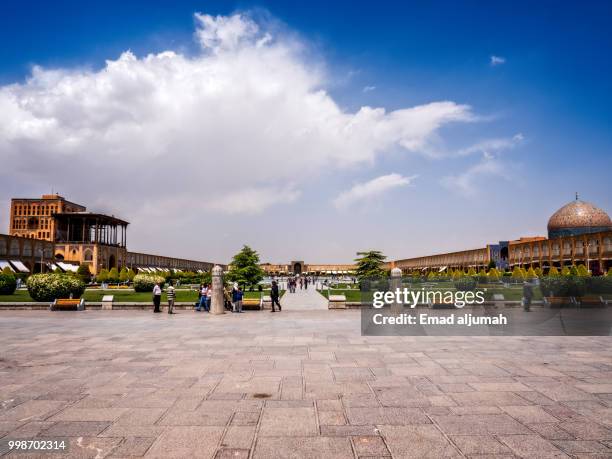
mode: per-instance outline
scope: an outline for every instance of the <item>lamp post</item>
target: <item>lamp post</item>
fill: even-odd
[[[41,245],[40,251],[40,255],[41,271],[39,272],[43,273],[43,266],[44,266],[43,262],[44,254],[44,250],[42,246]]]
[[[586,261],[586,266],[587,272],[591,273],[590,272],[590,242],[587,238],[585,246],[586,254],[585,253]]]

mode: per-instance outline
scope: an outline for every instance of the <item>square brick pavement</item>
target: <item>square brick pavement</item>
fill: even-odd
[[[172,316],[141,311],[88,311],[82,312],[0,311],[0,445],[10,438],[66,438],[70,444],[69,452],[56,457],[103,458],[153,457],[241,458],[500,457],[612,457],[612,337],[361,337],[359,311],[285,311],[281,313],[253,312],[215,316],[184,311]],[[46,455],[11,453],[0,449],[5,457],[51,457]]]

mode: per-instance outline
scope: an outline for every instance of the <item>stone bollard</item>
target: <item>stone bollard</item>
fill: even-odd
[[[211,314],[225,314],[224,303],[224,292],[223,273],[223,269],[217,265],[212,268],[212,287],[211,310]]]
[[[401,281],[402,273],[401,269],[396,267],[391,270],[390,281],[390,291],[395,292],[402,287]],[[395,315],[402,313],[403,309],[403,305],[395,300],[390,307],[391,313]]]

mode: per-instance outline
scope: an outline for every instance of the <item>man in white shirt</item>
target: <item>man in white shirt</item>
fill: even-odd
[[[154,313],[159,313],[161,312],[160,308],[162,291],[161,288],[158,283],[156,283],[153,289],[153,297],[154,309]]]

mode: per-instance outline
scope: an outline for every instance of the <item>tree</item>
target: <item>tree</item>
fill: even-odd
[[[384,277],[386,274],[382,266],[386,258],[380,251],[374,250],[363,252],[357,252],[358,258],[354,259],[357,264],[356,275],[359,280],[370,278],[377,278]]]
[[[231,282],[236,282],[243,287],[255,286],[257,284],[264,278],[264,270],[259,266],[260,258],[258,253],[247,245],[244,245],[240,252],[239,252],[234,256],[230,265],[230,269],[227,275],[227,279]]]
[[[108,277],[108,281],[112,283],[115,283],[119,281],[119,273],[117,269],[118,268],[113,267],[109,272]]]
[[[548,276],[551,277],[557,277],[559,276],[559,272],[557,268],[554,266],[553,266],[549,269]]]
[[[528,279],[534,279],[538,278],[537,274],[533,268],[534,267],[530,267],[528,271],[526,272],[526,276],[524,276]]]
[[[84,283],[88,283],[90,281],[91,277],[91,273],[87,264],[83,263],[84,264],[80,264],[76,272],[77,277],[81,279]]]
[[[476,270],[472,267],[471,267],[468,269],[467,276],[472,277],[472,276],[476,276]]]
[[[612,268],[610,268],[607,273],[607,277],[612,277]]]
[[[108,270],[104,269],[103,269],[97,274],[96,278],[97,282],[102,283],[106,282],[108,279],[109,274]]]
[[[129,281],[132,282],[135,276],[135,273],[131,267],[128,271],[127,276]]]
[[[494,260],[491,260],[488,264],[488,268],[489,270],[494,269],[496,268],[496,264]]]
[[[571,273],[570,268],[569,268],[566,266],[564,266],[561,271],[561,275],[563,276],[567,276],[571,275]]]
[[[512,278],[518,280],[522,280],[524,279],[524,275],[521,269],[517,266],[514,267],[512,274]]]
[[[588,277],[591,275],[585,266],[586,265],[580,264],[577,268],[577,275],[580,277]]]
[[[128,270],[124,267],[123,267],[120,272],[119,275],[119,281],[123,283],[125,283],[128,279]]]

